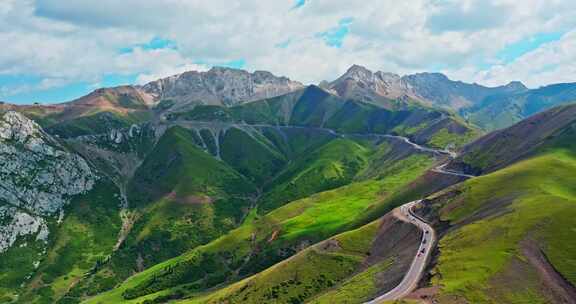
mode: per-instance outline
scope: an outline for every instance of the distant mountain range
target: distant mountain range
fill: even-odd
[[[521,83],[513,82],[505,86],[490,88],[475,84],[469,84],[450,80],[445,75],[438,73],[422,73],[404,76],[382,72],[373,72],[361,66],[354,65],[344,74],[334,81],[329,83],[324,83],[325,88],[343,97],[363,100],[371,102],[378,102],[384,100],[408,99],[416,100],[434,106],[439,106],[458,111],[476,104],[483,100],[488,96],[514,93],[527,90]]]
[[[378,71],[374,72],[358,65],[353,65],[342,75],[332,82],[324,81],[318,85],[332,94],[345,98],[374,104],[389,109],[405,106],[415,103],[453,111],[484,130],[493,130],[509,126],[533,114],[558,105],[576,102],[576,83],[555,84],[535,89],[529,89],[520,82],[513,81],[503,86],[491,87],[451,80],[441,73],[421,73],[403,76]],[[219,105],[227,107],[281,95],[301,89],[306,86],[300,82],[277,76],[265,71],[248,72],[243,70],[223,67],[215,67],[205,72],[191,71],[150,82],[142,86],[133,85],[99,89],[83,97],[67,103],[41,106],[17,106],[8,104],[0,105],[0,108],[35,108],[32,113],[64,118],[75,117],[107,111],[124,115],[129,114],[137,116],[152,109],[157,114],[189,110],[197,105]]]
[[[451,80],[443,74],[437,73],[421,73],[404,76],[381,72],[373,72],[361,66],[354,65],[344,74],[334,81],[322,83],[322,87],[340,96],[369,102],[386,106],[393,100],[416,101],[432,106],[452,110],[466,118],[471,122],[487,130],[491,130],[509,126],[533,114],[555,106],[567,103],[576,102],[576,83],[556,84],[534,89],[529,89],[520,82],[513,81],[504,86],[490,87]]]

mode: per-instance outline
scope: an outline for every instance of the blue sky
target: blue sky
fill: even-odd
[[[348,34],[350,29],[350,25],[354,22],[352,17],[341,19],[338,23],[338,25],[324,32],[318,33],[317,37],[318,37],[324,40],[326,44],[332,47],[341,48],[344,40]]]
[[[306,1],[307,0],[296,0],[294,6],[294,8],[299,8],[305,5]]]
[[[129,53],[133,52],[135,48],[141,48],[145,50],[171,49],[176,50],[177,48],[177,44],[175,41],[159,37],[155,37],[148,42],[120,48],[119,51],[121,53]]]
[[[0,57],[0,100],[18,103],[67,101],[82,96],[99,87],[138,84],[190,70],[206,70],[215,65],[251,70],[266,70],[307,83],[335,79],[353,64],[363,65],[371,69],[404,74],[426,71],[442,72],[455,79],[493,86],[519,80],[532,87],[558,82],[576,82],[576,2],[544,2],[537,0],[514,1],[510,0],[478,0],[460,1],[408,0],[401,3],[390,0],[345,1],[339,0],[234,1],[226,0],[176,2],[168,0],[86,0],[73,2],[62,0],[5,0],[0,3],[0,44],[4,45]]]
[[[531,36],[522,39],[516,42],[510,44],[505,47],[498,53],[497,57],[505,62],[511,62],[523,55],[540,47],[545,44],[553,42],[560,40],[565,33],[563,32],[551,32],[547,33],[543,32],[541,33],[537,33]]]

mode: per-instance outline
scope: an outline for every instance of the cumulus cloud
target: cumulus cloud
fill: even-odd
[[[154,72],[140,74],[135,82],[138,84],[143,85],[149,82],[162,78],[175,75],[180,74],[187,71],[206,71],[210,68],[208,66],[196,64],[192,64],[188,64],[176,65],[165,65],[165,66],[155,70]]]
[[[453,72],[454,77],[491,85],[497,85],[505,83],[513,79],[521,79],[528,87],[536,87],[552,83],[567,82],[576,82],[576,30],[567,33],[558,41],[547,43],[536,49],[521,56],[508,64],[497,64],[492,66],[485,70],[476,70],[471,67],[464,68]]]
[[[211,65],[243,59],[248,70],[267,70],[308,83],[334,79],[354,63],[365,65],[370,68],[403,74],[431,70],[442,70],[451,77],[493,85],[519,79],[533,86],[559,81],[575,81],[574,67],[573,30],[576,26],[576,2],[560,0],[464,0],[460,1],[410,0],[406,1],[384,0],[351,1],[347,0],[322,0],[306,1],[295,9],[297,1],[163,0],[148,1],[140,0],[2,0],[0,4],[0,75],[33,75],[47,79],[46,84],[61,85],[76,81],[98,83],[105,74],[136,75],[139,83],[191,69],[206,69]],[[541,32],[567,32],[560,41],[548,43],[510,62],[501,62],[497,55],[502,48]],[[329,43],[321,33],[329,33],[339,26],[343,20],[351,20],[337,43]],[[172,48],[148,49],[141,46],[158,37],[173,42]]]

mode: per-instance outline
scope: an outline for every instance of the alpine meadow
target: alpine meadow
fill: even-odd
[[[576,304],[576,17],[576,4],[569,1],[398,1],[274,1],[130,0],[124,1],[0,0],[0,100],[0,154],[0,304],[208,303],[365,304]]]

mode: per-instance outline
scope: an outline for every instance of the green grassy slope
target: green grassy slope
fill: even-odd
[[[574,219],[576,215],[576,155],[573,150],[556,149],[485,176],[470,180],[433,200],[441,219],[456,227],[440,240],[440,255],[432,282],[442,287],[438,297],[442,303],[460,303],[463,299],[475,303],[547,303],[554,301],[548,286],[541,284],[537,267],[526,257],[527,243],[534,242],[554,268],[572,285],[576,285],[576,229]]]
[[[193,136],[190,131],[179,127],[173,127],[166,132],[144,162],[138,169],[129,187],[130,201],[136,206],[143,206],[173,193],[174,200],[185,200],[188,196],[201,195],[209,196],[215,201],[222,195],[226,193],[232,196],[247,196],[254,191],[254,186],[237,172],[211,156],[194,144]]]
[[[312,299],[309,303],[315,303],[319,304],[324,303],[328,304],[335,303],[363,303],[372,299],[378,294],[378,276],[385,272],[390,267],[393,262],[392,260],[385,260],[371,266],[365,270],[354,274],[350,276],[338,286]]]
[[[322,130],[311,130],[299,128],[268,128],[262,128],[261,132],[276,148],[279,151],[290,160],[297,158],[302,155],[312,152],[335,138],[334,135]]]
[[[372,242],[378,231],[380,221],[376,221],[358,229],[335,236],[329,240],[307,248],[291,258],[267,269],[251,277],[209,295],[200,297],[186,302],[195,303],[264,303],[268,302],[281,303],[302,303],[313,296],[333,287],[341,281],[350,276],[360,269],[372,246]],[[391,261],[385,261],[377,266],[383,268],[390,265]]]
[[[196,146],[190,131],[176,127],[167,131],[137,171],[129,186],[129,198],[132,209],[132,228],[123,245],[112,257],[109,262],[92,277],[82,282],[78,289],[89,295],[112,287],[134,273],[170,258],[177,256],[190,249],[207,242],[238,226],[252,204],[251,197],[256,191],[254,185],[233,169]]]
[[[222,199],[215,204],[181,204],[187,196],[194,196],[197,201],[210,200],[211,196],[201,192],[193,192],[177,196],[181,187],[191,191],[199,184],[208,185],[211,178],[224,182],[226,175],[217,176],[219,171],[209,166],[214,165],[218,168],[229,168],[222,172],[231,173],[229,165],[240,169],[239,163],[226,156],[226,149],[235,149],[244,154],[243,161],[266,162],[266,158],[281,156],[293,158],[288,165],[267,181],[260,184],[265,193],[259,202],[258,213],[264,213],[289,201],[349,183],[358,172],[366,168],[368,156],[374,147],[367,143],[360,144],[350,139],[337,139],[323,131],[313,131],[302,129],[283,129],[265,128],[259,133],[246,134],[236,128],[221,132],[219,147],[224,161],[219,161],[209,154],[200,150],[199,132],[191,131],[181,128],[175,128],[167,132],[150,154],[155,156],[144,162],[131,185],[137,189],[128,191],[139,194],[129,196],[132,206],[142,206],[137,209],[134,225],[124,244],[105,267],[93,277],[85,280],[80,284],[87,294],[93,294],[111,287],[110,282],[119,282],[137,270],[142,270],[196,246],[203,244],[216,237],[223,231],[236,227],[241,216],[246,213],[251,202],[247,200],[251,193],[234,194],[233,197],[243,199],[237,204],[228,204],[225,198],[228,193],[218,194]],[[426,157],[422,157],[421,167],[430,163]],[[193,173],[193,181],[187,181],[187,172]],[[221,184],[213,186],[215,190],[225,188]],[[228,186],[227,191],[232,191],[237,184]],[[182,169],[183,162],[189,165],[189,169]],[[276,261],[283,257],[272,254]],[[248,153],[257,149],[264,153]],[[322,174],[329,179],[319,178],[318,174]],[[190,150],[195,152],[185,157]],[[171,168],[178,168],[173,173]]]
[[[379,180],[368,180],[317,194],[305,199],[295,201],[281,207],[263,216],[258,216],[222,237],[206,245],[202,246],[174,259],[166,261],[132,277],[115,290],[90,299],[88,303],[101,303],[113,301],[121,301],[123,297],[134,298],[162,291],[155,296],[165,296],[179,294],[182,289],[188,292],[201,291],[225,282],[232,282],[244,276],[258,272],[292,255],[302,246],[325,239],[344,230],[347,225],[369,210],[389,193],[401,188],[421,174],[431,163],[431,159],[425,162],[426,156],[413,156],[423,158],[422,161],[407,160],[406,164],[417,164],[413,166],[398,165],[398,170]],[[182,288],[175,288],[180,284]]]
[[[74,198],[66,210],[66,214],[61,223],[57,224],[55,219],[51,219],[49,223],[51,232],[45,256],[28,254],[35,246],[17,248],[10,256],[2,256],[0,267],[3,271],[0,277],[0,284],[20,293],[17,303],[49,303],[73,301],[75,295],[70,295],[68,299],[62,298],[83,276],[107,258],[111,253],[120,229],[119,202],[117,191],[111,183],[101,181],[87,194]],[[16,272],[25,275],[33,273],[21,286],[10,285],[8,281]],[[34,273],[30,267],[35,262],[39,262],[38,267]],[[15,267],[19,262],[23,263],[21,267]]]
[[[46,249],[46,245],[43,241],[37,240],[35,235],[22,237],[13,244],[15,245],[0,254],[0,303],[8,303],[15,302],[19,294],[24,291],[24,287],[32,274],[34,273],[35,269],[34,263],[37,263],[41,258],[43,253]],[[0,218],[0,220],[5,220],[5,218]]]
[[[227,165],[258,187],[260,192],[263,196],[260,200],[261,211],[265,210],[269,211],[289,201],[308,196],[314,193],[335,188],[349,183],[358,171],[362,170],[366,165],[366,158],[372,144],[368,143],[359,143],[352,139],[343,139],[323,130],[319,130],[299,128],[286,128],[264,127],[254,128],[234,127],[212,130],[200,125],[187,132],[191,137],[195,145],[206,150],[214,157],[219,158]]]
[[[292,257],[241,281],[216,291],[203,294],[193,295],[192,299],[183,301],[183,303],[264,303],[270,302],[279,303],[362,303],[393,287],[401,280],[403,272],[408,268],[419,243],[419,235],[415,226],[398,220],[391,215],[386,216],[361,227],[334,236],[329,239],[308,247]]]
[[[220,149],[222,159],[240,173],[256,183],[261,184],[271,179],[286,163],[286,157],[279,152],[265,137],[259,134],[249,134],[240,130],[235,128],[231,128],[225,132],[221,139]]]
[[[368,157],[369,149],[349,139],[335,139],[325,145],[310,153],[301,156],[292,161],[274,180],[273,184],[266,189],[266,193],[260,201],[259,208],[264,211],[270,211],[280,206],[289,201],[308,196],[314,193],[332,189],[350,183],[356,174],[366,166]]]
[[[135,88],[128,86],[98,89],[85,96],[70,102],[53,105],[36,105],[8,106],[34,120],[50,133],[57,134],[62,137],[73,137],[82,135],[106,133],[111,128],[125,127],[135,123],[149,122],[154,114],[145,100],[146,98]],[[0,104],[0,111],[4,108]]]

